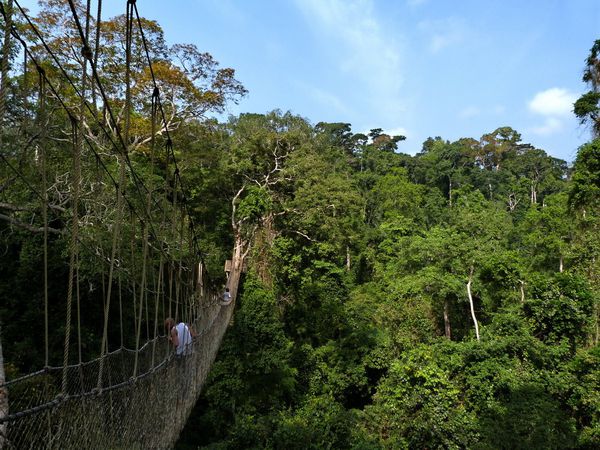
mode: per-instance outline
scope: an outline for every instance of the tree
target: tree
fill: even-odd
[[[594,137],[600,137],[600,40],[596,40],[593,45],[587,58],[582,80],[589,85],[591,89],[580,97],[574,104],[574,113],[580,120],[580,124],[586,124],[590,126]]]
[[[405,354],[401,360],[393,362],[387,375],[379,384],[373,405],[366,407],[362,419],[362,426],[377,438],[382,447],[403,449],[420,448],[471,448],[477,440],[476,416],[466,409],[461,399],[460,388],[455,381],[450,378],[448,372],[437,362],[440,358],[435,356],[433,347],[419,346]]]
[[[520,233],[524,249],[528,250],[530,265],[540,272],[549,270],[562,272],[565,267],[565,260],[570,254],[570,246],[574,236],[574,229],[568,209],[566,194],[562,193],[549,196],[545,201],[546,205],[542,207],[534,205],[528,210],[521,224]]]

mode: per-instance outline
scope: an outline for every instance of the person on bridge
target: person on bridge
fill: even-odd
[[[224,295],[223,293],[223,298],[221,304],[225,306],[230,304],[232,300],[231,294],[229,288],[225,288]]]
[[[165,327],[167,331],[168,338],[176,350],[176,356],[182,356],[189,355],[192,350],[192,341],[196,334],[192,328],[183,322],[180,322],[176,324],[174,319],[169,317],[165,321]]]

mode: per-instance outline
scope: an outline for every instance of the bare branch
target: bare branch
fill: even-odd
[[[0,208],[5,209],[7,209],[13,211],[23,211],[32,212],[37,210],[41,208],[36,208],[21,206],[19,206],[12,204],[4,202],[0,202]],[[62,212],[66,212],[66,209],[60,206],[56,205],[48,204],[48,208],[56,210]]]
[[[0,213],[0,219],[9,222],[10,224],[29,231],[37,233],[44,233],[44,227],[36,227],[22,222],[18,220]],[[59,230],[48,226],[48,232],[56,234],[64,234],[66,230]]]
[[[317,241],[311,238],[307,235],[299,231],[295,230],[293,230],[293,232],[299,235],[312,242],[317,242]]]
[[[232,200],[232,211],[231,220],[232,228],[236,231],[239,227],[239,225],[236,225],[235,218],[235,216],[237,208],[236,202],[247,186],[244,184],[235,195]]]

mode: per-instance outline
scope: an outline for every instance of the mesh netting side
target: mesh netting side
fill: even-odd
[[[104,449],[138,449],[169,448],[173,446],[195,403],[213,362],[231,317],[233,306],[222,307],[213,302],[193,325],[199,334],[193,341],[191,354],[184,357],[175,357],[165,337],[160,337],[145,344],[138,353],[138,377],[132,378],[135,352],[123,348],[104,357],[100,389],[98,384],[100,360],[69,367],[67,373],[67,393],[61,393],[62,368],[50,368],[6,384],[9,393],[10,413],[6,421],[8,448],[56,449],[75,448]]]

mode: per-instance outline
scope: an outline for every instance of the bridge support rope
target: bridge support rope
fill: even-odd
[[[6,429],[6,448],[35,448],[44,449],[89,448],[94,449],[115,448],[132,449],[169,448],[174,445],[202,389],[232,315],[233,305],[222,307],[217,294],[203,300],[202,315],[193,325],[199,332],[193,342],[191,355],[177,358],[169,347],[165,335],[150,341],[139,350],[120,349],[96,360],[63,368],[50,367],[0,386],[12,394],[11,413],[0,419],[0,429]],[[138,376],[131,378],[130,376],[136,353],[138,353]],[[61,392],[62,373],[67,372],[68,392]],[[103,383],[99,389],[97,376],[100,364],[104,366]],[[159,362],[153,365],[152,359]]]
[[[127,75],[126,112],[122,118],[114,114],[98,73],[98,62],[101,4],[99,0],[94,53],[90,51],[90,1],[86,1],[86,20],[84,33],[78,18],[75,2],[68,0],[83,44],[81,82],[71,79],[17,0],[15,4],[50,58],[46,62],[57,67],[57,75],[67,81],[75,97],[71,100],[63,99],[56,88],[56,78],[49,78],[11,18],[13,1],[0,2],[5,28],[0,93],[0,126],[5,123],[10,37],[22,45],[25,60],[37,70],[40,78],[38,124],[41,147],[52,140],[51,109],[60,110],[71,121],[73,164],[70,173],[69,209],[60,207],[66,218],[71,211],[70,232],[49,227],[50,218],[60,217],[49,200],[48,183],[57,172],[52,158],[61,146],[55,143],[42,149],[42,195],[31,181],[11,164],[11,155],[0,155],[33,196],[41,200],[44,240],[44,369],[9,381],[4,380],[1,345],[0,350],[0,448],[65,449],[69,448],[112,449],[168,448],[174,445],[200,393],[232,315],[234,304],[222,306],[219,295],[208,292],[199,272],[199,292],[195,292],[194,272],[188,264],[202,257],[200,253],[168,127],[163,123],[165,134],[165,183],[162,206],[152,201],[151,192],[136,173],[128,155],[130,116],[132,112],[129,71]],[[51,367],[48,345],[48,232],[64,237],[69,262],[63,361],[60,367]],[[102,324],[99,336],[100,358],[82,362],[79,265],[98,256],[102,288]],[[106,174],[104,179],[115,186],[116,202],[115,216],[106,215],[114,225],[111,237],[103,248],[93,234],[105,229],[85,220],[86,212],[94,205],[85,171],[94,159]],[[199,334],[193,341],[191,354],[181,358],[176,356],[166,336],[159,336],[159,302],[162,294],[162,316],[168,303],[169,314],[190,321]],[[127,64],[129,68],[135,14],[153,82],[152,107],[152,167],[158,115],[165,121],[158,84],[155,78],[135,0],[127,0]],[[110,310],[115,275],[118,284],[120,348],[109,353],[108,321],[116,316]],[[123,302],[129,286],[134,332],[129,334],[132,349],[124,347]],[[78,363],[74,364],[72,329],[73,295],[77,306]],[[237,249],[234,255],[235,268],[229,279],[235,300],[242,264]],[[118,182],[106,164],[112,155],[117,157]],[[91,138],[95,138],[110,151],[109,157],[101,156]],[[155,295],[154,321],[150,320],[148,295]],[[104,121],[98,117],[97,99],[105,110]],[[131,246],[130,261],[126,261],[128,250],[123,235],[127,236]],[[141,260],[133,249],[141,242],[143,247]],[[80,290],[85,299],[93,298],[91,282],[90,291]],[[126,205],[131,215],[131,226],[124,220]],[[159,210],[162,216],[159,233],[155,230]],[[167,210],[172,211],[171,231],[168,227]],[[147,339],[143,345],[141,331],[145,323]],[[185,224],[190,226],[190,237],[185,237]],[[24,229],[39,232],[32,224]],[[169,255],[169,241],[176,253]],[[142,239],[136,238],[138,225]],[[109,267],[106,286],[105,266]],[[98,134],[90,135],[91,126]],[[120,123],[126,123],[122,134]]]

